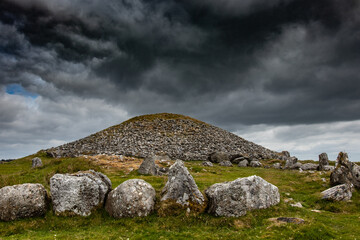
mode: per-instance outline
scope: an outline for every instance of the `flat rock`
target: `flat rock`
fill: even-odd
[[[301,165],[301,169],[305,171],[312,170],[317,170],[319,165],[318,164],[310,163],[306,163]]]
[[[322,198],[322,199],[336,201],[347,201],[351,199],[352,195],[353,185],[351,184],[341,184],[343,185],[338,185],[321,192]]]
[[[36,157],[32,159],[32,168],[42,167],[43,165],[42,160],[38,157]]]
[[[302,204],[300,202],[296,202],[298,203],[290,204],[290,206],[299,208],[303,208]]]
[[[27,184],[22,184],[4,187],[0,189],[0,220],[5,221],[10,221],[23,218],[36,217],[45,215],[47,208],[47,199],[48,201],[47,193],[44,187],[40,184],[36,184],[26,183]]]
[[[330,165],[326,165],[322,167],[322,171],[334,171],[335,167]]]
[[[108,213],[113,217],[117,218],[128,217],[140,217],[149,215],[153,210],[155,205],[156,195],[155,189],[147,182],[141,179],[131,179],[126,181],[121,184],[116,188],[109,193],[106,203],[105,208]]]
[[[92,170],[73,173],[75,174],[56,174],[50,178],[50,189],[52,198],[53,208],[56,215],[72,215],[89,216],[92,210],[103,205],[107,194],[111,189],[111,182],[109,178],[103,174]]]
[[[270,221],[280,223],[288,223],[301,224],[305,222],[305,220],[301,218],[291,217],[279,217],[277,218],[273,218],[269,219]]]
[[[208,212],[216,216],[237,217],[245,215],[247,211],[255,209],[263,209],[278,204],[280,201],[280,195],[277,187],[269,183],[260,177],[254,175],[246,178],[239,178],[231,182],[217,183],[209,187],[205,192],[209,201]]]
[[[161,196],[160,205],[160,214],[163,215],[171,214],[168,210],[175,207],[188,209],[188,208],[192,211],[200,212],[204,211],[206,206],[205,199],[203,195],[199,190],[193,178],[184,164],[181,160],[178,160],[170,167],[168,175],[168,180],[165,186],[162,191]]]

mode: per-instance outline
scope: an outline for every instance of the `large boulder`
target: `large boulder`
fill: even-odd
[[[153,211],[155,203],[156,197],[155,198],[156,193],[154,188],[150,184],[145,181],[141,179],[131,179],[126,181],[121,184],[116,188],[109,193],[108,196],[105,207],[106,211],[113,217],[117,218],[126,217],[136,217],[147,216]]]
[[[248,160],[243,160],[239,162],[238,165],[240,167],[247,167],[249,165]]]
[[[231,162],[234,164],[239,164],[240,162],[245,160],[245,157],[241,156],[231,159]]]
[[[262,163],[261,165],[260,161],[256,160],[254,160],[250,162],[249,166],[252,167],[262,167]]]
[[[287,151],[282,151],[281,154],[287,158],[290,158],[290,153]]]
[[[43,185],[39,184],[33,184],[27,183],[25,184],[15,185],[11,186],[7,186],[0,189],[0,220],[5,221],[11,221],[17,219],[24,218],[41,216],[45,215],[47,208],[47,199],[48,201],[47,193]]]
[[[50,178],[50,189],[52,198],[53,208],[56,215],[72,215],[89,216],[94,208],[103,206],[106,196],[111,190],[111,181],[107,176],[101,173],[91,170],[87,171],[83,171],[72,174],[56,174]]]
[[[32,159],[32,168],[42,167],[43,165],[42,160],[38,157],[36,157]]]
[[[160,215],[168,215],[173,214],[172,209],[186,209],[191,211],[200,212],[204,211],[206,206],[205,199],[203,195],[199,190],[193,178],[184,164],[181,160],[178,160],[170,167],[168,175],[168,180],[165,186],[162,191],[159,212]]]
[[[209,187],[205,192],[209,201],[208,212],[217,216],[236,217],[245,215],[248,210],[259,209],[263,209],[278,204],[280,201],[280,195],[277,187],[269,183],[260,177],[254,175],[246,178],[239,178],[231,182],[217,183]]]
[[[317,170],[319,166],[319,165],[312,163],[306,163],[301,165],[301,169],[305,171],[310,170]]]
[[[327,153],[321,153],[319,156],[319,171],[324,171],[325,166],[328,166],[329,165],[329,161]]]
[[[215,152],[211,154],[210,153],[209,160],[211,162],[216,163],[220,163],[226,161],[230,161],[230,155],[224,152]]]
[[[336,167],[330,176],[330,181],[332,185],[337,185],[346,183],[349,184],[353,184],[356,188],[360,188],[360,166],[359,166],[355,163],[349,161],[347,153],[341,152],[340,152],[337,158],[337,162]]]
[[[161,167],[154,163],[157,158],[157,156],[153,155],[155,156],[147,157],[145,158],[140,166],[138,170],[139,173],[145,175],[151,175],[155,176],[159,175],[163,175],[167,173],[167,169]]]
[[[351,199],[352,195],[353,185],[351,184],[341,184],[343,185],[338,185],[321,192],[322,198],[323,199],[335,201],[347,201]]]

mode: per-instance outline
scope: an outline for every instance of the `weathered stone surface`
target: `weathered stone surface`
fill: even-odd
[[[241,167],[247,167],[249,164],[247,160],[243,160],[239,162],[238,166]]]
[[[306,163],[301,165],[301,169],[305,171],[310,170],[317,170],[319,165],[312,163]]]
[[[126,217],[136,217],[147,216],[153,211],[155,203],[156,197],[155,198],[156,193],[154,188],[150,184],[143,180],[139,179],[132,179],[126,181],[121,184],[116,188],[109,193],[108,196],[105,207],[106,211],[113,217],[117,218]]]
[[[92,170],[80,172],[72,174],[56,174],[50,178],[50,187],[52,198],[53,208],[56,215],[73,215],[88,216],[94,208],[102,206],[106,196],[111,189],[111,182],[109,178],[103,174]]]
[[[192,211],[200,212],[204,210],[206,206],[205,199],[203,195],[199,190],[193,178],[181,160],[177,160],[169,169],[168,180],[165,186],[162,191],[161,195],[161,199],[160,206],[162,212],[166,212],[166,208],[170,208],[175,206],[173,205],[177,205],[184,208],[188,208]]]
[[[204,166],[213,167],[213,163],[212,163],[209,161],[203,161],[202,164]]]
[[[222,161],[224,162],[220,162],[219,165],[222,166],[232,167],[234,165],[229,161]]]
[[[317,170],[322,171],[324,171],[324,166],[325,166],[329,165],[329,161],[327,153],[321,153],[319,156],[319,169]]]
[[[347,201],[351,199],[352,195],[353,185],[351,184],[341,184],[343,185],[338,185],[321,192],[322,198],[323,199],[335,201]]]
[[[260,162],[255,160],[256,161],[251,161],[249,165],[251,167],[261,167],[262,165]]]
[[[155,164],[155,159],[156,161],[157,156],[152,156],[150,157],[146,157],[143,161],[138,170],[138,171],[140,174],[149,175],[154,175],[154,176],[158,175],[162,175],[166,174],[168,170],[167,168],[163,168]]]
[[[47,153],[55,157],[64,157],[85,155],[112,154],[130,156],[135,156],[144,158],[155,154],[166,153],[171,159],[194,160],[201,160],[205,161],[212,152],[224,152],[232,156],[245,155],[266,159],[278,159],[280,155],[276,152],[267,149],[261,146],[246,140],[236,135],[224,130],[211,125],[186,116],[163,113],[136,117],[122,123],[122,124],[111,127],[82,139],[54,148],[46,150]]]
[[[281,164],[279,163],[274,163],[272,166],[272,168],[279,169],[281,169]]]
[[[228,153],[222,152],[215,152],[209,155],[209,161],[213,163],[220,163],[225,161],[229,161],[230,159],[230,155]]]
[[[305,222],[305,220],[301,218],[289,217],[279,217],[278,218],[274,218],[268,219],[272,222],[279,223],[281,224],[282,223],[288,223],[301,224]]]
[[[337,159],[337,165],[333,172],[331,173],[330,177],[330,181],[332,185],[337,185],[346,183],[349,184],[353,184],[356,188],[360,188],[360,166],[359,166],[355,163],[349,161],[347,153],[340,152]]]
[[[269,183],[260,177],[254,175],[246,178],[239,178],[231,182],[217,183],[209,187],[205,192],[208,198],[209,202],[208,212],[217,216],[237,217],[245,215],[247,211],[255,209],[263,209],[278,204],[280,201],[280,195],[277,187]]]
[[[290,206],[299,208],[303,208],[302,204],[300,202],[296,202],[298,203],[290,204]]]
[[[40,184],[33,184],[27,183],[25,184],[15,185],[11,186],[7,186],[0,189],[0,220],[5,221],[11,221],[16,219],[32,217],[42,216],[46,213],[47,205],[47,193],[44,187]]]
[[[40,158],[36,157],[32,159],[32,168],[42,167],[43,165],[42,160]]]

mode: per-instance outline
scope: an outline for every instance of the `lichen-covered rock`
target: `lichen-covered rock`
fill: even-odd
[[[43,165],[42,160],[38,157],[36,157],[32,159],[32,168],[42,167]]]
[[[305,171],[312,170],[317,170],[319,165],[312,163],[306,163],[301,165],[301,169]]]
[[[349,184],[353,184],[356,188],[360,188],[360,166],[359,166],[355,163],[349,161],[347,153],[340,152],[337,159],[337,165],[333,172],[331,173],[330,177],[330,181],[332,185],[337,185],[346,183]]]
[[[48,201],[47,193],[43,185],[39,184],[35,184],[25,183],[27,184],[22,184],[4,187],[0,189],[0,220],[5,221],[10,221],[22,218],[42,216],[46,213],[47,207],[47,199]]]
[[[162,191],[161,196],[160,208],[159,211],[160,215],[164,215],[171,214],[168,210],[172,208],[177,208],[190,209],[190,211],[200,212],[204,211],[206,206],[205,199],[203,195],[199,190],[193,178],[181,160],[178,160],[170,167],[168,175],[168,180],[165,186]]]
[[[319,166],[318,170],[320,171],[324,171],[324,167],[328,165],[329,165],[329,161],[327,153],[321,153],[319,156]]]
[[[92,210],[103,205],[107,194],[111,191],[111,182],[109,178],[103,174],[92,170],[73,173],[75,174],[56,174],[50,178],[50,185],[53,207],[56,215],[72,215],[89,216]]]
[[[247,211],[257,209],[263,209],[278,204],[280,201],[280,195],[277,187],[269,183],[260,177],[254,175],[246,178],[239,178],[231,182],[217,183],[209,187],[205,192],[209,201],[208,212],[217,216],[236,217],[245,215]]]
[[[231,167],[234,165],[229,161],[222,161],[224,162],[220,162],[219,165],[222,166]]]
[[[322,198],[322,199],[336,201],[346,201],[350,200],[352,196],[353,186],[352,184],[341,184],[343,185],[338,185],[321,192]]]
[[[145,175],[151,175],[155,176],[159,175],[163,175],[167,173],[168,169],[164,168],[161,167],[156,164],[155,165],[156,156],[152,156],[150,157],[146,157],[143,161],[138,170],[139,173]]]
[[[255,160],[256,161],[251,161],[249,165],[251,167],[262,167],[262,165],[259,161]]]
[[[213,167],[213,163],[212,163],[209,161],[203,161],[202,164],[204,166]]]
[[[238,166],[241,167],[247,167],[249,164],[247,160],[243,160],[239,162]]]
[[[156,197],[155,198],[156,193],[154,188],[150,184],[145,181],[141,179],[131,179],[126,181],[121,184],[116,188],[109,193],[108,196],[105,207],[106,211],[113,217],[117,218],[128,217],[136,217],[147,216],[153,211],[155,203]]]
[[[326,165],[321,168],[323,168],[322,171],[334,171],[335,167],[330,165]]]
[[[281,154],[287,158],[290,158],[290,153],[287,151],[282,151]]]

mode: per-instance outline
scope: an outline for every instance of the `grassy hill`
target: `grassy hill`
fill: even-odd
[[[329,187],[329,173],[300,173],[296,171],[256,168],[222,167],[217,165],[213,167],[203,167],[199,161],[185,163],[202,191],[214,183],[233,180],[237,178],[257,175],[280,188],[281,201],[279,205],[263,210],[249,211],[246,216],[235,218],[215,217],[206,213],[198,215],[189,215],[183,214],[178,216],[158,217],[156,213],[144,218],[135,218],[113,219],[103,209],[99,209],[89,217],[56,217],[50,209],[45,217],[20,220],[9,222],[0,222],[0,239],[355,239],[360,237],[360,194],[355,191],[351,202],[334,203],[321,200],[319,193]],[[64,158],[58,159],[48,158],[40,154],[43,160],[44,166],[38,169],[31,169],[31,160],[35,155],[0,165],[0,187],[23,183],[42,183],[49,191],[49,178],[56,173],[69,173],[81,170],[93,169],[105,173],[111,180],[114,188],[126,180],[134,178],[140,178],[150,183],[157,190],[157,200],[167,180],[167,176],[140,176],[136,170],[126,173],[111,167],[95,165],[86,159],[76,158]],[[281,225],[275,224],[268,219],[275,217],[299,217],[305,220],[305,224],[287,224]],[[301,202],[304,208],[298,208],[292,207],[283,200],[293,198],[290,203]],[[321,210],[320,214],[310,210]],[[326,178],[325,184],[321,178]]]

